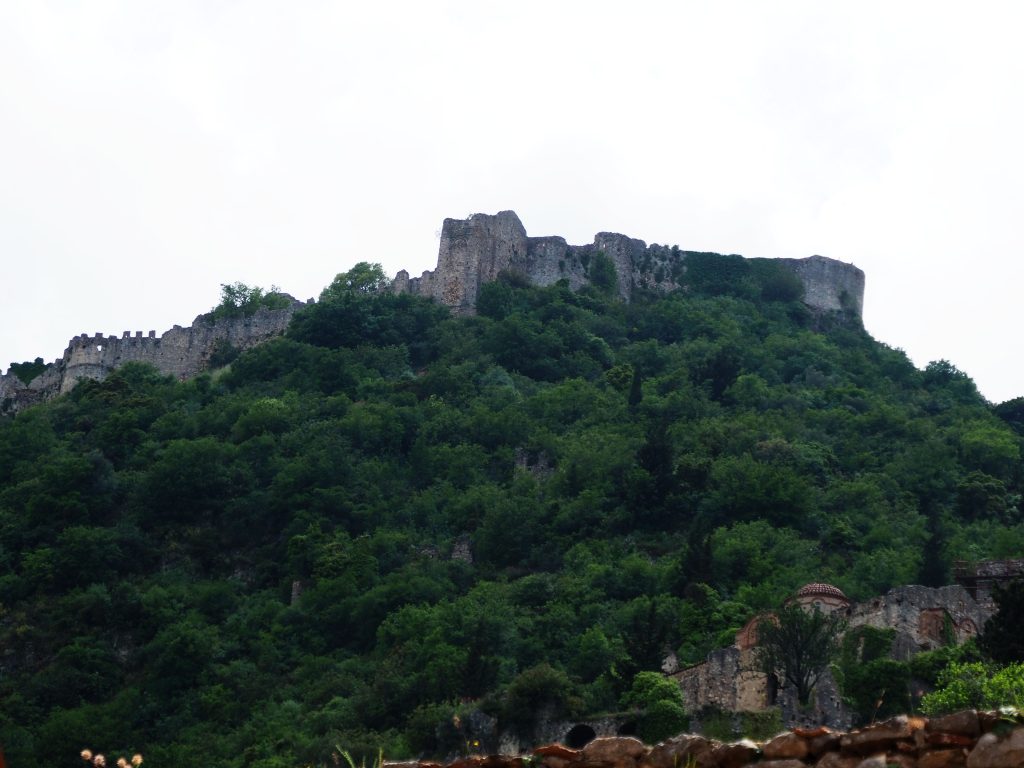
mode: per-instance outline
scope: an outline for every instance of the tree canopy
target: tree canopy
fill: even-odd
[[[259,286],[250,286],[240,281],[228,284],[221,284],[221,302],[212,309],[208,316],[213,320],[218,320],[253,315],[259,308],[276,309],[283,308],[289,304],[289,300],[281,294],[277,286],[272,286],[268,292]]]
[[[857,600],[917,579],[929,556],[941,582],[952,560],[1024,555],[1019,441],[1014,408],[992,409],[964,374],[943,363],[923,371],[840,316],[812,315],[777,275],[724,256],[704,255],[676,294],[622,302],[613,290],[528,287],[511,275],[483,289],[479,315],[458,318],[430,300],[380,289],[380,271],[369,264],[342,274],[323,300],[298,311],[284,336],[232,356],[231,366],[181,383],[139,364],[125,364],[102,382],[84,381],[67,395],[0,420],[0,646],[0,742],[12,764],[79,765],[78,750],[100,744],[109,753],[144,752],[148,765],[176,764],[185,753],[228,767],[320,764],[339,743],[358,755],[439,755],[465,744],[477,712],[522,729],[533,705],[589,716],[619,710],[643,673],[657,673],[667,652],[694,664],[806,582],[826,580]],[[666,723],[679,713],[660,699],[644,707]],[[231,311],[252,306],[253,292],[232,288]]]
[[[776,676],[783,684],[793,686],[800,704],[808,704],[812,690],[838,654],[840,636],[845,624],[837,614],[823,612],[816,606],[808,610],[795,603],[790,603],[758,622],[757,629],[758,644],[756,650],[758,660],[765,674]]]

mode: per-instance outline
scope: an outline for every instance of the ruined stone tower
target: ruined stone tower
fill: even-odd
[[[459,312],[473,312],[480,287],[505,271],[518,273],[537,286],[548,286],[564,278],[574,290],[590,283],[586,267],[598,252],[610,258],[616,269],[618,295],[628,302],[635,288],[667,292],[680,287],[674,276],[685,272],[687,252],[665,246],[653,245],[616,233],[599,232],[590,245],[570,246],[561,236],[530,237],[514,211],[502,211],[495,215],[475,214],[466,219],[444,219],[437,268],[412,279],[405,270],[399,272],[393,284],[394,290],[433,298]],[[854,265],[819,256],[802,259],[779,259],[779,263],[792,271],[804,285],[804,303],[819,311],[845,311],[861,319],[864,293],[864,273]]]

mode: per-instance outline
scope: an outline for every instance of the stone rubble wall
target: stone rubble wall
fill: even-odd
[[[936,649],[945,645],[950,640],[961,643],[977,635],[992,614],[991,608],[981,605],[960,585],[952,585],[936,588],[911,585],[894,588],[882,596],[851,606],[848,622],[849,627],[867,626],[896,629],[897,636],[894,646],[894,655],[902,661],[919,652]],[[953,636],[946,638],[947,631],[951,631]]]
[[[184,380],[195,376],[206,368],[218,343],[225,342],[240,350],[247,349],[284,333],[293,315],[306,304],[287,296],[291,303],[282,309],[261,308],[252,315],[213,321],[206,315],[199,315],[190,327],[175,326],[159,337],[153,330],[145,336],[140,332],[124,331],[121,337],[99,334],[85,334],[72,338],[62,357],[52,363],[26,386],[13,372],[0,377],[0,412],[15,412],[33,404],[68,392],[82,379],[103,380],[117,368],[131,361],[152,364],[160,373]]]
[[[1024,727],[1014,718],[1003,718],[999,713],[970,710],[932,719],[903,715],[850,732],[833,731],[828,728],[795,729],[759,743],[748,740],[726,743],[697,735],[683,734],[651,746],[629,736],[598,737],[578,750],[556,743],[539,747],[526,755],[464,756],[446,764],[446,768],[528,768],[538,765],[548,768],[1021,768],[1024,764]],[[445,764],[427,761],[385,762],[386,768],[445,768]]]
[[[794,691],[789,688],[778,689],[775,701],[768,701],[768,678],[761,669],[754,649],[731,646],[712,651],[704,662],[684,669],[670,676],[679,684],[686,710],[693,713],[709,708],[723,712],[759,712],[772,705],[780,709],[783,723],[790,727],[821,723],[834,727],[847,728],[852,722],[852,715],[844,705],[838,685],[830,672],[826,670],[815,687],[809,708],[799,706]]]
[[[795,704],[791,690],[779,689],[776,702],[768,702],[768,682],[757,661],[754,646],[744,640],[749,629],[745,628],[737,636],[736,645],[712,651],[702,663],[685,668],[671,675],[679,683],[687,711],[697,712],[709,706],[724,711],[758,711],[770,705],[780,706],[786,726],[797,726],[811,721],[845,729],[851,722],[851,715],[846,709],[831,673],[824,674],[814,693],[811,710],[805,712]],[[936,588],[911,585],[894,588],[884,595],[852,605],[842,611],[849,630],[862,626],[896,630],[891,653],[893,658],[905,661],[918,653],[943,647],[950,641],[962,643],[978,634],[992,613],[992,607],[977,602],[962,585],[953,585]]]
[[[413,279],[405,270],[399,272],[392,285],[392,290],[430,297],[460,313],[473,313],[480,287],[504,272],[517,273],[534,285],[548,286],[564,278],[574,290],[589,283],[587,269],[591,259],[598,253],[604,253],[615,265],[618,279],[617,294],[627,302],[635,289],[667,292],[680,287],[676,279],[685,269],[686,253],[676,248],[654,245],[616,233],[601,232],[596,235],[593,244],[572,247],[562,237],[528,237],[524,227],[514,211],[502,211],[495,215],[475,214],[464,220],[444,219],[436,269]],[[822,311],[843,311],[862,317],[865,274],[854,265],[819,256],[803,259],[781,259],[777,262],[790,269],[804,283],[804,301],[809,307]]]

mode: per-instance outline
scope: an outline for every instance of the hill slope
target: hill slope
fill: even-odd
[[[694,663],[750,617],[807,581],[827,580],[857,599],[905,582],[945,583],[952,558],[1022,555],[1020,434],[995,414],[966,375],[943,361],[917,371],[902,353],[871,340],[853,319],[811,313],[772,269],[756,267],[727,282],[708,280],[662,298],[620,303],[611,289],[531,288],[508,279],[481,287],[476,316],[456,318],[424,298],[334,288],[329,298],[296,314],[287,335],[241,355],[227,369],[180,384],[136,363],[0,424],[0,740],[14,764],[72,765],[83,745],[145,750],[152,764],[178,763],[184,755],[218,765],[277,766],[325,760],[332,747],[384,745],[388,755],[443,752],[459,744],[451,719],[457,708],[479,706],[506,724],[525,726],[537,707],[593,712],[615,709],[637,670],[657,669],[667,651]],[[734,262],[706,254],[710,273]]]

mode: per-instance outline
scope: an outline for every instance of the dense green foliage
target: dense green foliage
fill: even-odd
[[[148,766],[177,764],[185,754],[222,766],[277,766],[324,761],[336,743],[372,757],[381,745],[389,757],[463,749],[468,710],[478,707],[512,727],[528,729],[531,713],[550,707],[567,715],[615,710],[638,672],[656,670],[669,650],[689,664],[730,640],[739,626],[810,580],[829,580],[856,600],[930,573],[947,580],[950,559],[1024,554],[1018,421],[983,402],[967,377],[946,362],[917,371],[905,357],[837,318],[812,316],[778,274],[707,257],[684,292],[626,305],[601,289],[527,288],[513,278],[484,287],[479,316],[455,318],[431,302],[342,284],[296,316],[287,335],[237,356],[225,371],[181,383],[129,364],[102,382],[84,381],[67,396],[0,421],[0,740],[13,764],[73,765],[83,745],[146,753]]]
[[[241,282],[221,285],[221,302],[206,316],[212,321],[249,316],[255,314],[260,308],[273,309],[279,309],[288,306],[290,300],[278,291],[276,286],[267,291],[257,286],[249,286]]]
[[[999,667],[981,662],[961,663],[954,662],[939,674],[937,690],[924,696],[921,703],[922,709],[926,714],[935,715],[950,713],[966,709],[997,709],[1003,707],[1012,707],[1018,710],[1024,710],[1024,663],[1016,663]]]
[[[654,744],[684,731],[689,720],[684,709],[682,693],[676,682],[663,676],[660,672],[642,671],[635,676],[630,690],[623,696],[622,702],[624,706],[634,709],[638,712],[637,734],[645,743]]]
[[[896,634],[894,629],[882,629],[865,625],[847,631],[842,638],[836,676],[846,701],[862,723],[892,715],[911,711],[909,684],[911,676],[910,664],[890,658],[891,647]]]
[[[1019,579],[1001,588],[997,587],[992,595],[996,606],[996,613],[986,623],[979,641],[980,648],[989,658],[999,663],[1024,662],[1024,600],[1024,580]]]
[[[812,690],[838,654],[841,634],[846,626],[838,614],[822,612],[816,605],[810,610],[792,601],[760,621],[757,626],[758,644],[754,652],[765,675],[773,676],[785,686],[792,686],[801,705],[807,704]]]
[[[745,738],[761,742],[766,741],[784,730],[780,708],[772,707],[758,711],[727,712],[709,706],[698,713],[701,733],[706,736],[725,742],[731,742]]]
[[[48,365],[38,356],[33,362],[12,363],[9,369],[9,373],[16,375],[26,386],[45,370]]]

